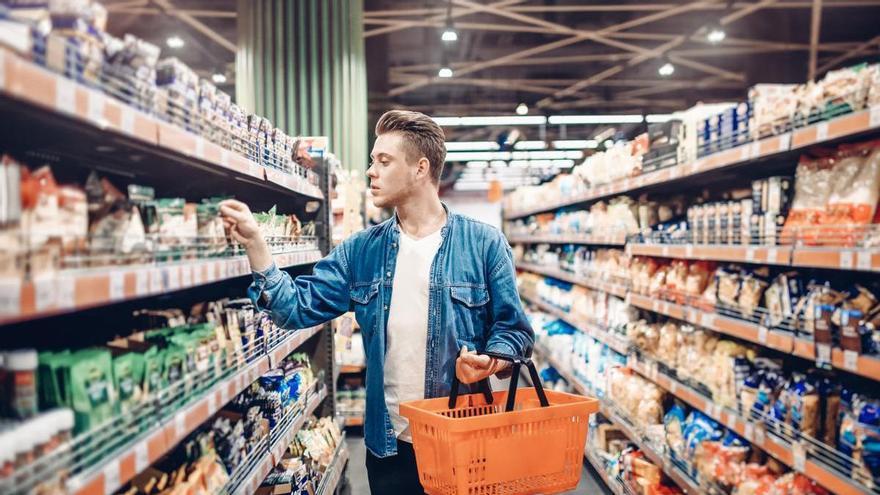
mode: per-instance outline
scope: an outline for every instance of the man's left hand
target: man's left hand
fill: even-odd
[[[456,375],[461,383],[470,384],[480,381],[508,368],[510,364],[509,362],[485,355],[479,355],[474,351],[469,351],[466,346],[463,346],[459,356],[456,361]]]

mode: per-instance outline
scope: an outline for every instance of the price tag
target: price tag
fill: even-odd
[[[766,438],[765,430],[763,425],[754,425],[753,429],[754,431],[754,442],[756,445],[763,446],[765,442]]]
[[[228,273],[229,265],[228,261],[221,261],[217,263],[217,277],[220,279],[224,279],[228,278]]]
[[[48,309],[53,309],[57,306],[56,301],[57,297],[56,282],[56,278],[51,276],[39,276],[34,279],[33,283],[35,290],[35,307],[37,311],[44,311]]]
[[[793,442],[791,447],[793,462],[792,468],[797,471],[802,473],[805,472],[806,454],[805,448],[801,442]]]
[[[149,281],[150,293],[157,294],[163,292],[165,285],[162,270],[156,269],[152,269],[149,273]]]
[[[828,139],[828,122],[822,122],[817,125],[817,141],[822,141]]]
[[[751,247],[747,247],[745,252],[745,256],[746,262],[754,262],[755,258],[755,248]]]
[[[716,318],[714,314],[710,313],[702,313],[700,319],[700,325],[709,329],[714,328],[715,324],[715,320]]]
[[[184,265],[180,267],[180,272],[181,286],[185,288],[193,286],[193,274],[194,268],[199,268],[188,265]]]
[[[652,300],[652,304],[651,307],[653,312],[659,312],[660,306],[660,301],[656,300]]]
[[[57,281],[56,306],[60,309],[70,309],[75,307],[76,295],[76,281],[75,277],[68,275],[61,275],[56,279]]]
[[[229,395],[228,384],[224,383],[220,388],[220,399],[221,405],[224,405],[229,402]]]
[[[196,137],[195,142],[195,156],[203,160],[205,156],[205,140],[200,137]]]
[[[631,297],[631,293],[627,292],[624,297],[624,301],[627,306],[629,306],[632,304]]]
[[[120,105],[121,111],[121,127],[122,131],[129,135],[133,135],[135,130],[135,114],[132,109],[125,105]]]
[[[778,252],[777,248],[768,248],[767,251],[767,263],[776,263],[778,259]]]
[[[828,344],[817,343],[815,346],[816,350],[816,359],[817,363],[832,363],[831,354],[832,356],[830,344]]]
[[[214,392],[210,392],[208,396],[208,408],[209,414],[213,415],[217,410],[218,407],[216,394]]]
[[[748,145],[744,145],[740,147],[740,161],[745,161],[749,159],[750,157],[750,146]]]
[[[75,85],[72,81],[62,78],[56,78],[56,99],[55,103],[56,109],[60,112],[70,114],[76,114],[76,101],[75,97],[76,89]]]
[[[659,372],[658,366],[656,362],[651,362],[649,368],[649,377],[652,381],[656,382],[658,378]]]
[[[754,443],[755,431],[754,426],[751,422],[747,421],[745,423],[744,436],[750,443]]]
[[[107,127],[107,122],[104,116],[104,112],[105,100],[103,95],[94,91],[87,91],[87,113],[88,119],[92,121],[102,128]]]
[[[663,257],[669,257],[669,246],[666,246],[664,245],[661,250],[662,256]]]
[[[690,244],[689,244],[685,246],[685,256],[688,258],[693,258],[694,254],[694,246]]]
[[[8,279],[0,279],[0,315],[18,315],[21,310],[21,280],[16,278],[10,278]]]
[[[150,272],[147,270],[138,270],[135,274],[135,296],[143,296],[149,294],[149,282]]]
[[[663,313],[667,315],[670,313],[670,303],[668,302],[663,302],[662,305],[662,313]]]
[[[112,301],[118,301],[124,299],[125,295],[125,272],[124,272],[114,270],[109,273],[109,299]]]
[[[758,330],[758,342],[763,345],[767,344],[768,333],[768,329],[764,326],[760,326]]]
[[[872,269],[872,253],[869,251],[857,251],[857,267],[859,270],[863,270],[867,271]]]
[[[849,350],[843,350],[844,360],[843,365],[844,369],[854,372],[858,370],[858,355],[855,351]]]
[[[120,465],[118,459],[110,459],[103,469],[102,472],[104,479],[104,490],[105,494],[110,495],[116,492],[120,485]]]
[[[722,412],[721,406],[717,405],[718,404],[711,403],[709,406],[709,414],[713,419],[720,420],[721,416],[721,410]]]
[[[839,253],[839,268],[844,269],[852,269],[854,265],[853,262],[853,255],[852,251],[844,250]]]
[[[874,128],[880,126],[880,105],[875,105],[870,108],[869,123],[869,127]],[[0,59],[0,62],[2,62],[2,59]]]
[[[674,395],[678,394],[677,393],[678,387],[678,382],[674,381],[671,380],[669,384],[669,391]]]
[[[135,447],[135,471],[139,473],[147,468],[150,464],[149,459],[148,446],[147,441],[143,441],[138,443]]]
[[[750,144],[750,150],[749,154],[751,159],[753,159],[758,158],[761,154],[760,143],[761,142],[757,141]]]
[[[205,281],[209,283],[215,281],[217,277],[217,268],[218,262],[209,262],[204,267],[206,272]]]
[[[175,434],[177,438],[183,437],[186,433],[186,423],[185,419],[186,415],[184,410],[175,415],[174,421],[175,429]]]
[[[791,133],[787,132],[779,136],[779,146],[778,151],[781,152],[787,151],[790,149],[791,141]]]
[[[5,57],[5,52],[0,50],[0,89],[4,89],[6,86]]]
[[[631,353],[627,355],[627,367],[634,369],[638,367],[638,359],[636,354],[635,353]]]

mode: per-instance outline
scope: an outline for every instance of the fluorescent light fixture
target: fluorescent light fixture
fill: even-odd
[[[451,127],[456,126],[499,126],[522,125],[538,125],[546,123],[546,117],[542,116],[486,116],[482,117],[435,117],[434,120],[438,125]]]
[[[603,144],[606,149],[613,147],[614,143],[614,141],[610,139],[607,139]]]
[[[646,123],[661,123],[666,122],[675,118],[674,114],[650,114],[646,116]]]
[[[575,150],[586,149],[594,149],[599,146],[597,140],[558,140],[553,142],[554,149],[562,150],[571,149]]]
[[[628,115],[579,115],[553,116],[549,117],[549,124],[612,124],[639,123],[643,122],[643,116],[630,114]]]
[[[444,66],[439,69],[438,73],[438,77],[443,78],[450,78],[454,75],[453,71],[450,67]]]
[[[511,156],[511,152],[453,152],[451,153],[447,153],[446,162],[453,162],[484,161],[501,160],[510,160]]]
[[[445,142],[447,151],[494,151],[499,149],[498,143],[491,141],[463,141],[461,142]]]
[[[185,44],[184,40],[177,35],[167,38],[166,43],[169,48],[176,49],[182,48]]]
[[[447,26],[443,32],[441,36],[442,41],[447,42],[454,42],[458,40],[457,33],[452,26]]]
[[[516,107],[516,111],[515,109],[517,115],[523,116],[528,114],[528,107],[525,103],[521,103]]]
[[[711,28],[707,36],[708,41],[713,44],[718,44],[722,42],[726,37],[726,32],[720,26],[716,26]]]
[[[675,69],[674,65],[670,62],[665,62],[658,70],[658,74],[661,76],[666,77],[670,76],[674,73]]]
[[[552,163],[553,166],[559,168],[569,168],[573,166],[574,166],[575,162],[574,160],[554,160]]]
[[[542,150],[546,148],[546,141],[521,141],[514,144],[514,149],[519,150]]]
[[[491,168],[504,168],[507,166],[507,162],[502,160],[495,160],[490,163]]]
[[[522,160],[529,159],[534,160],[538,159],[545,160],[570,159],[578,159],[583,158],[583,151],[563,151],[531,151],[513,152],[511,157],[515,160]]]
[[[212,75],[212,81],[216,84],[222,84],[226,83],[227,79],[225,75],[221,73],[216,73]]]
[[[471,161],[466,163],[466,167],[470,169],[484,169],[488,167],[489,165],[488,161]]]

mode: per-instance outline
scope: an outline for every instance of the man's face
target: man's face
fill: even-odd
[[[411,195],[417,184],[419,177],[424,175],[419,173],[420,165],[418,161],[412,161],[406,152],[406,146],[402,135],[396,131],[377,136],[371,155],[371,164],[367,171],[374,204],[379,208],[395,207],[401,204]]]

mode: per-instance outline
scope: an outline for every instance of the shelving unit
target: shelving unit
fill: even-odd
[[[756,447],[835,493],[879,493],[851,476],[853,462],[833,447],[804,438],[781,423],[771,432],[764,418],[747,416],[715,405],[712,398],[665,373],[663,366],[634,354],[638,349],[611,332],[599,321],[583,321],[528,292],[521,291],[521,299],[628,357],[629,367],[693,408],[701,411],[748,440]],[[793,161],[809,146],[831,144],[876,132],[880,126],[880,107],[873,107],[706,156],[697,160],[591,188],[582,194],[539,206],[505,212],[504,218],[510,220],[563,208],[570,209],[619,194],[671,189],[699,176],[702,184],[712,183],[711,173],[721,170],[742,171],[752,177],[761,173],[758,168],[772,161],[787,160]],[[664,236],[636,235],[617,243],[609,243],[607,236],[587,235],[509,235],[511,244],[557,244],[623,246],[627,255],[791,267],[842,270],[854,273],[880,271],[880,247],[824,238],[820,245],[807,245],[794,233],[786,244],[784,236],[778,236],[772,244],[702,244]],[[635,292],[628,283],[612,283],[613,278],[599,273],[574,274],[556,267],[517,261],[517,269],[618,297],[632,307],[685,322],[787,355],[816,362],[816,344],[797,332],[797,322],[785,321],[768,327],[761,315],[744,316],[734,308],[725,308],[723,304],[709,304],[677,294],[644,294]],[[625,416],[611,404],[603,404],[601,413],[614,423],[681,487],[690,493],[702,493],[693,480],[641,439]],[[877,356],[861,354],[836,348],[829,350],[833,370],[880,382],[880,360]],[[544,356],[577,393],[590,394],[590,389],[540,345],[535,346],[535,355]],[[621,487],[606,478],[609,487],[619,493]]]
[[[321,174],[294,167],[290,173],[277,169],[262,150],[255,161],[86,85],[51,71],[0,47],[0,108],[4,115],[2,130],[4,150],[31,163],[50,162],[54,170],[79,174],[95,169],[154,187],[160,194],[196,200],[226,194],[247,203],[254,211],[267,210],[276,204],[298,212],[306,211],[316,224],[315,237],[304,237],[280,250],[273,247],[274,260],[281,269],[303,269],[316,262],[330,250],[329,176],[334,172],[326,157],[326,139],[313,138],[312,158]],[[198,393],[184,398],[182,382],[144,403],[130,417],[114,418],[108,429],[73,438],[69,446],[76,459],[65,488],[74,495],[103,495],[112,493],[177,447],[179,443],[262,375],[314,337],[312,362],[323,378],[297,418],[269,444],[261,458],[247,464],[238,493],[252,493],[275,464],[273,455],[284,449],[281,440],[290,440],[310,414],[322,408],[331,415],[334,411],[333,386],[333,337],[321,326],[253,340],[239,362],[219,375],[200,377]],[[251,268],[241,250],[232,256],[85,268],[65,268],[45,277],[0,279],[0,327],[13,324],[25,329],[50,317],[87,310],[105,312],[122,303],[178,295],[192,297],[189,292],[225,294],[226,289],[243,295]],[[45,465],[36,462],[27,478],[34,480],[57,471],[48,458]],[[333,487],[324,486],[321,493],[331,493],[342,471],[337,466]],[[132,437],[132,429],[150,425]]]

